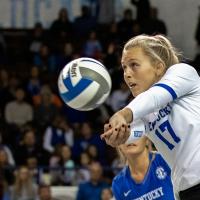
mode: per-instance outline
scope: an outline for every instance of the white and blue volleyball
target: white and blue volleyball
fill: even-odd
[[[60,95],[63,101],[69,106],[77,110],[83,111],[87,111],[92,110],[96,108],[105,102],[110,93],[111,89],[111,78],[106,68],[103,64],[96,60],[91,58],[82,57],[74,60],[69,63],[64,67],[60,73],[58,80],[58,87]]]

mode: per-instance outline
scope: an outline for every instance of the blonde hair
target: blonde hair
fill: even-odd
[[[121,164],[125,165],[127,160],[126,157],[121,150],[120,147],[116,147],[117,154],[119,159],[120,163]]]
[[[26,166],[21,166],[18,170],[16,174],[16,177],[15,182],[13,186],[13,196],[16,197],[16,198],[21,196],[22,194],[23,196],[22,192],[24,186],[28,195],[29,193],[29,196],[34,197],[35,193],[33,181],[31,172],[30,172]],[[22,180],[20,178],[21,173],[23,169],[27,170],[28,175],[26,176],[28,176],[26,181],[24,182],[22,182]]]
[[[172,65],[176,64],[180,62],[181,53],[177,51],[175,47],[172,44],[169,39],[162,35],[149,36],[147,35],[139,35],[137,36],[132,38],[126,43],[124,47],[123,52],[132,48],[134,48],[138,47],[142,49],[146,55],[150,57],[153,63],[160,63],[164,64],[165,67],[168,68]]]

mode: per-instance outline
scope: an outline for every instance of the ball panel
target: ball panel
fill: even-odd
[[[88,62],[81,62],[79,67],[81,75],[83,76],[82,72],[81,74],[81,69],[84,68],[88,69],[89,71],[89,69],[93,71],[94,71],[94,73],[100,74],[106,81],[107,83],[108,81],[109,87],[110,89],[111,87],[111,78],[107,70],[104,68],[98,65],[94,64],[94,65]]]
[[[85,105],[83,109],[87,109],[87,110],[91,108],[92,107],[96,107],[100,104],[103,103],[108,96],[110,92],[109,84],[108,83],[106,79],[98,73],[93,70],[87,68],[81,67],[80,70],[81,74],[84,78],[88,78],[89,77],[100,85],[100,86],[97,92],[93,98]]]
[[[99,89],[100,85],[98,83],[94,82],[92,82],[88,87],[83,90],[80,94],[70,101],[68,103],[69,106],[75,109],[78,109],[79,110],[86,105],[87,105],[90,100],[93,99]]]
[[[83,78],[74,86],[72,84],[70,77],[66,77],[68,78],[63,79],[63,82],[66,87],[67,87],[68,91],[69,92],[61,93],[61,97],[64,99],[65,103],[67,103],[75,98],[83,92],[83,91],[94,81]]]
[[[91,69],[90,68],[80,67],[80,72],[83,78],[88,79],[95,81],[101,85],[101,86],[100,90],[101,89],[103,93],[101,94],[106,93],[110,90],[110,86],[109,81],[102,76],[102,74]]]
[[[101,94],[98,90],[98,94],[97,94],[93,97],[94,98],[90,100],[87,104],[82,107],[82,109],[87,110],[91,110],[97,107],[103,103],[107,97],[108,97],[109,93],[105,94],[102,96],[102,92]]]
[[[99,98],[99,100],[95,103],[99,105],[101,104],[106,100],[110,93],[110,90],[109,92],[101,96],[101,98]]]

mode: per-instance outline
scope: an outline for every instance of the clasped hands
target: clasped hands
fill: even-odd
[[[104,127],[104,133],[100,136],[102,140],[106,140],[104,141],[109,145],[113,147],[116,147],[120,145],[120,144],[124,144],[126,142],[130,135],[130,125],[127,121],[126,119],[120,111],[116,113],[110,118],[109,123],[105,124]]]

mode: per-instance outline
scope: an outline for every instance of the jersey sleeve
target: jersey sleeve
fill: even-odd
[[[198,86],[200,82],[200,80],[198,74],[195,69],[191,66],[187,64],[179,63],[181,64],[176,64],[170,67],[160,81],[153,85],[151,88],[144,92],[140,94],[127,105],[127,107],[131,109],[133,113],[134,119],[138,119],[142,118],[147,115],[164,106],[168,103],[174,101],[179,98],[185,95],[187,95],[193,92]]]
[[[129,125],[131,126],[130,129],[130,135],[126,142],[126,144],[132,143],[134,141],[140,138],[145,135],[146,131],[146,129],[145,125],[143,121],[138,119],[139,120],[135,120]]]

